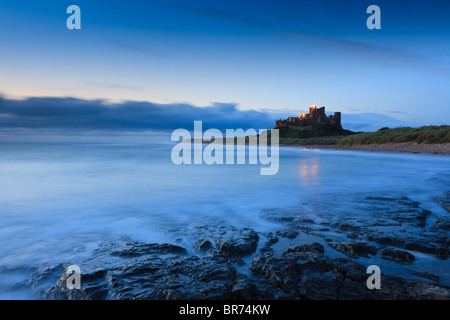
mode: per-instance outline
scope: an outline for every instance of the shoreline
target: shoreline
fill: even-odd
[[[332,149],[336,150],[357,151],[380,152],[397,152],[417,154],[427,154],[450,155],[450,143],[442,144],[426,144],[424,143],[418,144],[414,142],[404,142],[406,143],[390,144],[375,144],[352,146],[324,145],[307,145],[291,144],[293,145],[280,144],[280,146],[287,147],[298,147],[308,149]]]
[[[373,144],[348,146],[330,145],[321,145],[313,144],[309,145],[295,144],[279,144],[280,147],[294,147],[308,149],[324,149],[337,150],[354,151],[377,152],[395,152],[417,154],[450,155],[450,143],[438,144],[431,144],[411,142],[405,142],[403,143]],[[210,144],[212,142],[201,140],[200,141],[192,139],[188,141],[191,143]],[[236,143],[233,139],[233,144],[238,145],[242,144]],[[254,144],[245,143],[245,145],[252,145]],[[224,145],[227,143],[224,140]]]

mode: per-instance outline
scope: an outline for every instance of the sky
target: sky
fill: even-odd
[[[195,120],[204,120],[217,127],[234,126],[271,127],[275,119],[308,111],[310,105],[326,106],[327,113],[342,111],[344,128],[365,131],[387,126],[413,126],[450,124],[450,0],[416,1],[320,0],[316,1],[286,0],[129,0],[125,1],[111,0],[0,0],[0,132],[43,130],[47,128],[90,130],[94,127],[115,130],[161,130],[161,122],[171,119],[169,128],[188,126]],[[66,27],[67,7],[74,4],[81,8],[81,30],[70,30]],[[377,4],[381,10],[381,30],[369,30],[366,25],[368,5]]]

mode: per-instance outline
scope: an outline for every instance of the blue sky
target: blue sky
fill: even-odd
[[[27,0],[0,0],[0,73],[0,93],[3,105],[30,97],[53,97],[61,100],[70,97],[87,102],[99,101],[103,104],[130,101],[164,105],[169,114],[178,110],[174,105],[206,107],[219,103],[232,105],[238,111],[255,110],[259,120],[262,113],[269,113],[268,118],[307,111],[310,105],[326,106],[328,112],[343,111],[343,125],[353,129],[375,129],[388,122],[394,125],[450,124],[450,2],[442,0],[424,1],[295,1],[179,0],[149,1],[135,0],[121,1],[75,0],[67,1]],[[66,29],[66,8],[73,3],[81,7],[82,30]],[[381,9],[381,30],[370,30],[366,28],[367,6],[377,4]],[[367,116],[375,113],[376,125],[367,126]]]

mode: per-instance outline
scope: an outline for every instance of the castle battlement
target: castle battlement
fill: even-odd
[[[321,107],[319,108],[314,105],[310,107],[309,114],[302,113],[297,117],[289,117],[288,119],[276,121],[276,127],[285,127],[296,126],[300,127],[316,125],[330,125],[335,126],[341,128],[341,112],[335,112],[334,115],[326,116],[325,111],[325,107]]]

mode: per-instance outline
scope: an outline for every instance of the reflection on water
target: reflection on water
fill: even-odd
[[[309,158],[305,158],[300,161],[300,169],[299,173],[301,185],[305,187],[317,186],[320,184],[319,175],[319,158],[317,157],[313,157]]]

